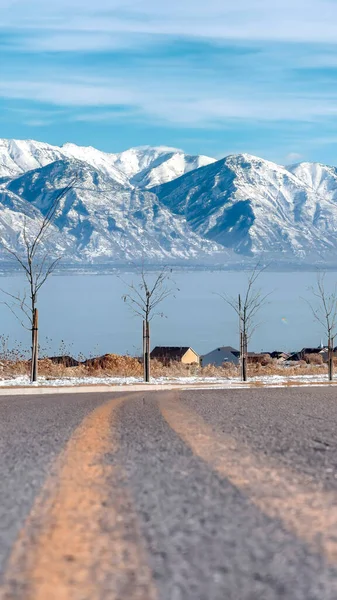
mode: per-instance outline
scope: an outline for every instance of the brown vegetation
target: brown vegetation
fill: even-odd
[[[107,354],[102,356],[91,358],[85,361],[80,365],[88,376],[99,376],[97,377],[106,376],[128,376],[141,377],[143,370],[143,368],[139,359],[129,356],[123,356],[115,354]]]
[[[248,365],[257,364],[262,365],[260,366],[265,366],[269,365],[273,363],[273,360],[269,354],[265,354],[249,355],[248,353],[247,359]]]
[[[67,366],[70,362],[68,356],[66,361],[59,360],[61,357],[45,358],[39,360],[39,374],[49,379],[65,377],[133,377],[141,378],[143,374],[143,366],[140,359],[129,356],[122,356],[114,354],[107,354],[103,356],[88,359],[81,362],[76,366]],[[221,367],[210,365],[203,367],[195,365],[185,365],[176,360],[164,366],[159,360],[151,360],[151,372],[153,377],[186,377],[193,376],[231,379],[239,377],[239,367],[227,362]],[[327,365],[315,360],[308,362],[300,361],[287,366],[276,360],[262,358],[259,362],[253,362],[248,365],[248,377],[259,377],[275,375],[286,377],[300,375],[327,374]],[[0,357],[0,378],[5,379],[30,373],[30,361],[23,359],[17,352]]]
[[[318,353],[312,353],[310,354],[305,354],[303,358],[304,358],[304,361],[308,364],[318,365],[322,365],[324,361],[322,355]]]

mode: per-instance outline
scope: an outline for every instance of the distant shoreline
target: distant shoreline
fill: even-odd
[[[81,264],[77,263],[65,263],[58,268],[53,274],[54,276],[71,275],[111,275],[119,272],[128,273],[136,273],[138,268],[142,265],[135,263],[132,264],[128,263],[104,263],[100,264],[86,263]],[[223,265],[219,264],[210,265],[202,264],[193,264],[152,263],[146,264],[146,271],[156,271],[163,268],[164,265],[172,269],[172,271],[177,273],[190,272],[241,272],[251,270],[256,264],[256,260],[237,264],[227,264]],[[270,263],[266,268],[266,272],[315,272],[320,271],[337,272],[337,261],[336,264],[295,264],[289,263],[285,264],[275,263]],[[13,265],[5,264],[0,262],[0,276],[13,276],[22,274],[21,270],[13,267]]]

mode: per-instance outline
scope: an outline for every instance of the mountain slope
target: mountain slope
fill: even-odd
[[[31,241],[36,237],[41,223],[42,216],[40,211],[35,207],[26,202],[24,199],[7,189],[2,189],[0,192],[0,235],[3,245],[11,251],[17,252],[24,251],[25,243],[24,234]],[[48,234],[48,240],[43,241],[40,249],[42,253],[48,252],[54,257],[65,254],[76,259],[76,250],[72,245],[70,239],[65,239],[55,225],[51,223]],[[15,264],[15,259],[10,253],[3,249],[0,253],[1,259],[11,261]]]
[[[211,254],[220,250],[217,245],[202,238],[191,231],[183,218],[172,214],[152,193],[135,189],[131,184],[121,185],[119,181],[84,162],[73,159],[65,159],[50,164],[42,168],[31,171],[8,182],[5,189],[15,197],[25,201],[43,214],[47,211],[56,194],[76,177],[75,185],[62,199],[54,225],[73,250],[77,260],[90,261],[109,259],[116,261],[129,261],[145,257],[150,260],[185,260]]]
[[[317,190],[308,185],[308,176],[304,173],[309,169],[297,167],[289,170],[274,163],[248,155],[233,155],[208,166],[203,167],[171,182],[152,188],[162,202],[174,213],[185,217],[188,223],[195,232],[241,254],[248,255],[264,254],[272,258],[293,257],[302,258],[336,253],[337,207],[332,181],[335,176],[334,172],[329,173],[329,184],[325,184],[325,189],[329,189],[329,193],[318,195]],[[301,171],[301,178],[296,174]]]
[[[38,142],[31,140],[12,140],[0,139],[0,177],[12,177],[20,173],[24,173],[30,170],[35,169],[48,164],[64,157],[60,148],[42,142]]]
[[[79,146],[71,143],[67,143],[60,147],[32,140],[10,140],[0,139],[0,178],[9,178],[49,164],[55,161],[70,158],[74,158],[82,161],[112,177],[123,185],[130,183],[141,188],[146,188],[169,181],[191,170],[215,161],[215,159],[203,156],[190,156],[177,149],[165,147],[153,147],[147,146],[130,149],[120,153],[106,153],[91,147]]]
[[[188,155],[177,149],[164,147],[155,147],[143,146],[145,147],[132,148],[115,156],[115,164],[118,168],[129,176],[131,183],[140,188],[149,188],[153,186],[168,182],[190,171],[211,163],[216,159],[204,156],[194,156]]]
[[[153,262],[193,261],[202,263],[238,261],[259,257],[278,263],[314,264],[318,262],[337,264],[337,168],[319,164],[303,163],[286,167],[246,154],[232,155],[218,161],[204,156],[189,156],[178,150],[165,147],[139,147],[115,154],[102,152],[91,147],[80,147],[70,143],[60,147],[33,141],[0,140],[0,235],[9,247],[16,249],[23,244],[24,221],[31,236],[37,228],[39,220],[58,192],[76,176],[76,184],[62,200],[46,246],[51,255],[62,254],[71,262],[128,262],[145,258]]]
[[[318,163],[312,163],[304,162],[295,165],[287,166],[286,169],[303,182],[305,186],[315,193],[317,197],[335,199],[337,200],[337,167],[329,166]]]
[[[170,181],[190,171],[205,165],[213,163],[215,159],[204,156],[194,156],[188,155],[177,149],[166,147],[156,147],[144,146],[133,148],[117,154],[105,153],[90,147],[80,147],[73,144],[65,144],[61,149],[66,156],[73,157],[86,162],[94,167],[114,176],[115,179],[118,174],[123,174],[124,180],[119,182],[123,183],[127,180],[136,187],[144,189]]]

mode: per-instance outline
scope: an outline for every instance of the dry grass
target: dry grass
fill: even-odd
[[[100,357],[96,357],[86,360],[83,364],[79,366],[79,369],[84,369],[85,374],[89,376],[95,376],[100,377],[104,376],[135,377],[139,377],[143,374],[143,369],[142,365],[138,359],[130,356],[122,356],[114,354],[107,354]]]
[[[48,358],[39,359],[39,374],[49,379],[68,377],[134,377],[141,378],[143,374],[143,366],[138,358],[113,354],[108,354],[103,356],[89,359],[76,366],[68,367],[63,364],[56,364]],[[156,360],[152,360],[151,365],[151,376],[156,377],[186,377],[193,376],[231,379],[239,377],[239,368],[229,363],[219,367],[209,365],[203,368],[196,365],[185,365],[179,362],[173,362],[167,366]],[[285,365],[276,361],[270,361],[265,364],[254,363],[248,365],[248,374],[249,378],[278,375],[284,377],[307,375],[327,374],[327,364],[309,364],[303,361],[289,365]],[[30,365],[29,361],[14,356],[9,358],[0,359],[0,378],[5,379],[29,373]]]
[[[314,375],[327,373],[327,364],[309,364],[304,361],[294,362],[294,365],[285,365],[276,361],[271,364],[263,366],[259,364],[252,364],[248,366],[248,375],[251,377],[269,375],[291,376],[304,375]]]
[[[313,354],[305,354],[303,358],[306,363],[311,364],[318,365],[322,365],[323,363],[323,358],[321,354],[315,353],[311,353]]]

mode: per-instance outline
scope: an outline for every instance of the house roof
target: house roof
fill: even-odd
[[[238,353],[239,351],[234,348],[230,346],[222,346],[215,348],[211,351],[206,354],[210,354],[217,351],[227,352]],[[204,356],[206,356],[205,354]]]
[[[70,367],[77,366],[81,363],[79,361],[68,355],[62,355],[58,356],[52,356],[47,358],[53,363],[56,364],[61,364],[66,367]]]
[[[220,349],[232,352],[237,352],[239,351],[234,348],[230,346],[223,346],[221,347],[220,348]]]
[[[196,352],[190,347],[157,346],[151,351],[151,358],[162,357],[174,359],[181,358],[185,355],[188,350],[192,350],[196,356],[199,356],[197,352]]]
[[[203,354],[203,358],[204,358],[215,353],[220,352],[224,355],[227,355],[232,354],[236,357],[240,356],[240,352],[234,348],[230,346],[222,346],[216,348],[204,355]]]
[[[300,361],[302,357],[301,356],[301,352],[292,352],[288,357],[287,361],[288,360],[291,361],[295,360],[296,361]]]

